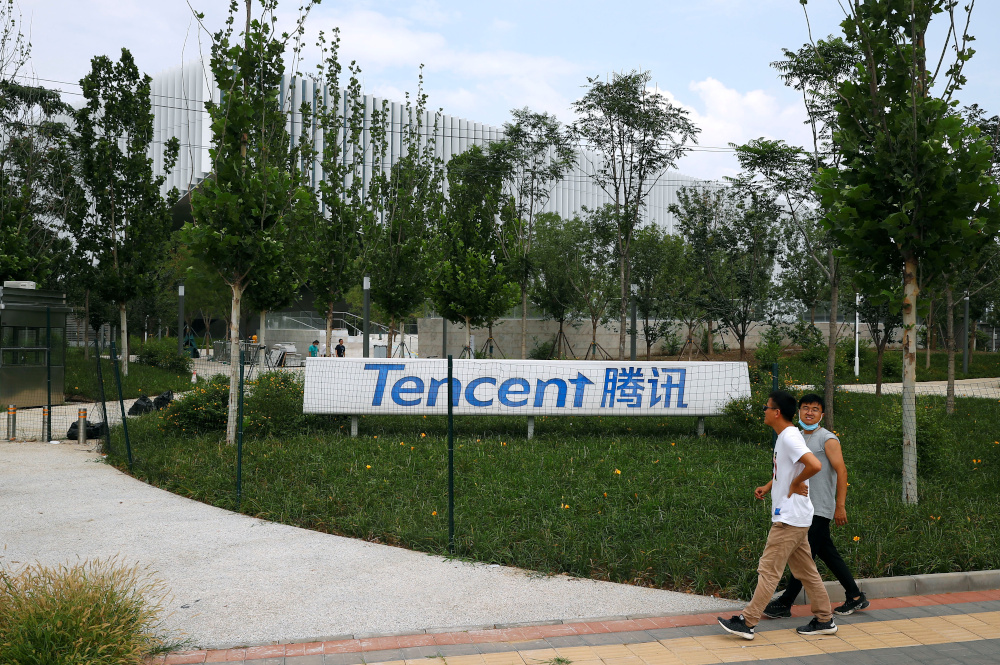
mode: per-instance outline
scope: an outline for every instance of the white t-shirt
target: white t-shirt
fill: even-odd
[[[791,482],[804,470],[804,465],[798,461],[806,454],[811,453],[797,427],[789,426],[779,434],[776,441],[773,457],[773,478],[771,494],[772,504],[772,522],[782,522],[792,526],[803,527],[811,526],[814,513],[813,505],[808,497],[797,494],[788,497]]]

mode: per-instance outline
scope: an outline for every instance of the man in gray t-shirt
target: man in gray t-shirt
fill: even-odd
[[[847,524],[846,509],[847,473],[839,438],[832,432],[820,426],[824,411],[824,401],[819,395],[809,394],[799,400],[799,420],[803,430],[802,434],[808,448],[822,463],[822,470],[810,479],[809,497],[814,507],[814,514],[808,534],[808,538],[813,557],[823,561],[845,589],[846,602],[833,610],[837,615],[848,615],[868,607],[870,603],[859,589],[850,571],[831,539],[830,530],[831,519],[839,526]],[[779,598],[768,604],[763,613],[768,618],[790,617],[790,608],[803,585],[792,576],[788,586]]]

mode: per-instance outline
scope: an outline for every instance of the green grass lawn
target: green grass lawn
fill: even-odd
[[[146,395],[152,397],[167,390],[178,392],[191,389],[190,373],[179,374],[175,372],[136,363],[130,363],[128,376],[121,376],[123,398],[127,399]],[[95,358],[92,350],[89,360],[84,359],[83,348],[68,348],[66,360],[65,390],[66,398],[78,398],[97,401],[101,398]],[[113,365],[106,357],[101,364],[106,400],[118,399]]]
[[[782,356],[779,362],[782,377],[792,383],[820,385],[824,382],[826,366],[825,356],[817,362],[806,362],[798,351],[791,351]],[[836,376],[838,384],[874,384],[876,380],[876,364],[874,350],[863,353],[859,365],[859,377],[853,375],[853,350],[837,368]],[[962,356],[956,353],[956,379],[994,378],[1000,376],[1000,353],[977,352],[970,355],[969,374],[962,374]],[[925,368],[926,351],[920,349],[917,356],[917,381],[947,381],[947,353],[943,351],[931,351],[931,368]],[[897,349],[886,350],[884,360],[883,382],[901,382],[902,352]]]
[[[541,571],[740,598],[752,594],[757,563],[769,526],[769,504],[753,500],[753,488],[768,481],[771,469],[770,436],[760,428],[756,408],[747,417],[709,418],[706,437],[696,439],[694,418],[537,418],[534,440],[525,440],[525,418],[468,417],[456,420],[456,552],[459,557]],[[920,400],[921,504],[911,508],[901,504],[901,443],[898,397],[840,393],[836,405],[850,476],[849,525],[834,529],[834,539],[858,578],[1000,567],[1000,403],[959,398],[956,415],[945,417],[941,398]],[[244,445],[242,512],[265,519],[440,554],[448,551],[446,420],[442,417],[368,417],[361,420],[359,438],[349,438],[345,421],[313,419],[307,433],[247,440]],[[222,508],[235,509],[236,452],[216,435],[193,438],[165,431],[157,413],[129,422],[137,477],[157,486]],[[121,432],[117,431],[110,462],[125,469]],[[761,388],[755,388],[755,400],[763,401]]]

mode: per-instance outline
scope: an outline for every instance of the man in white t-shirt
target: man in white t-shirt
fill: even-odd
[[[770,491],[772,502],[771,515],[772,525],[758,567],[758,583],[753,597],[742,613],[727,620],[719,617],[719,624],[728,632],[750,640],[754,639],[754,630],[774,592],[787,564],[796,578],[801,581],[811,601],[811,609],[815,616],[808,624],[797,629],[798,634],[809,635],[832,634],[838,630],[833,618],[830,600],[811,554],[807,537],[813,516],[813,506],[808,495],[808,479],[820,471],[821,463],[806,445],[802,435],[792,423],[796,413],[796,402],[794,396],[782,391],[773,391],[764,409],[764,422],[778,434],[773,455],[773,473],[771,481],[755,490],[755,497],[761,499]]]

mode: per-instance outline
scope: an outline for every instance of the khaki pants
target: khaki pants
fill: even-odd
[[[763,611],[771,599],[787,564],[795,578],[801,581],[811,602],[811,610],[820,621],[827,622],[832,618],[832,607],[827,592],[812,557],[808,541],[809,527],[796,527],[780,522],[774,522],[769,533],[766,545],[758,566],[758,581],[753,598],[742,613],[748,626],[754,626],[760,621]]]

